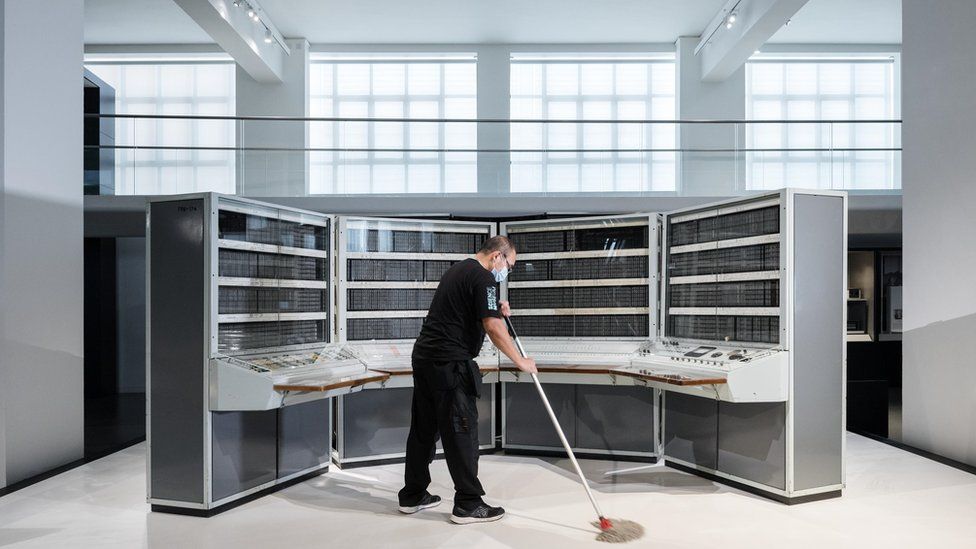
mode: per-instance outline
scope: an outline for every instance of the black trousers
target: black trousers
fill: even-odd
[[[429,467],[434,458],[436,441],[441,439],[447,465],[455,486],[454,504],[468,511],[483,502],[481,498],[485,493],[477,477],[479,452],[477,399],[480,395],[481,377],[477,365],[472,361],[432,362],[413,360],[413,387],[411,425],[406,446],[405,485],[398,495],[400,506],[415,506],[424,495],[431,481]]]

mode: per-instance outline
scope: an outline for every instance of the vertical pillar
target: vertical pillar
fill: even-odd
[[[479,119],[508,119],[510,114],[509,102],[510,98],[510,48],[499,46],[489,46],[478,48],[477,89],[477,115]],[[506,152],[478,153],[478,194],[488,194],[509,193],[510,185],[510,154]],[[508,151],[510,144],[509,124],[501,123],[479,124],[477,131],[478,150],[489,149]]]
[[[741,67],[725,80],[715,82],[702,80],[701,57],[694,54],[694,50],[699,41],[699,37],[680,37],[676,43],[678,78],[678,118],[683,120],[700,119],[745,119],[745,68]],[[744,186],[745,156],[732,153],[682,152],[679,159],[680,193],[690,196],[723,196],[736,195]],[[684,124],[680,129],[680,149],[734,148],[738,142],[740,148],[744,138],[744,131],[731,124]]]
[[[31,0],[7,0],[0,4],[0,87],[2,111],[0,118],[0,297],[0,488],[83,457],[84,428],[83,377],[83,0],[64,0],[53,10],[50,3]]]
[[[305,149],[308,143],[308,123],[296,121],[267,121],[246,120],[239,122],[238,146],[288,150],[245,151],[238,153],[237,194],[254,197],[277,197],[302,196],[307,195],[309,156]],[[246,71],[237,65],[236,90],[236,112],[238,116],[266,116],[307,117],[309,112],[309,44],[304,38],[286,40],[292,52],[284,58],[281,83],[263,83],[255,81]]]
[[[903,369],[903,441],[907,444],[972,465],[976,465],[976,370],[967,344],[976,330],[976,287],[973,283],[973,273],[976,268],[976,221],[971,211],[976,200],[976,112],[970,107],[976,86],[971,54],[976,45],[973,25],[976,21],[976,4],[970,0],[903,0],[902,107],[904,123],[902,139],[904,276]]]

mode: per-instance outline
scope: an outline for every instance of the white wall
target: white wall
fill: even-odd
[[[0,2],[0,258],[4,258],[5,248],[4,242],[5,198],[5,124],[4,117],[5,113],[4,100],[6,96],[4,84],[5,80],[5,58],[6,32],[5,15],[6,9],[5,2]],[[0,361],[0,487],[7,486],[6,461],[6,407],[3,400],[5,396],[3,388],[7,386],[7,370]],[[2,313],[5,308],[6,297],[4,268],[0,262],[0,346],[5,339],[5,317]]]
[[[976,359],[966,346],[976,332],[976,209],[976,112],[971,101],[976,92],[976,79],[972,55],[976,48],[976,3],[971,0],[903,0],[903,210],[904,244],[903,433],[905,443],[976,466]]]
[[[53,9],[50,3],[31,0],[5,0],[2,9],[2,196],[0,225],[0,393],[0,487],[75,460],[83,456],[83,365],[82,110],[83,0],[63,0]]]

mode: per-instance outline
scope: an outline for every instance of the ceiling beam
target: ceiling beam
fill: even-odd
[[[796,13],[809,0],[729,0],[704,30],[701,41],[696,49],[696,55],[701,56],[702,80],[709,81],[720,81],[725,79],[741,67],[755,51],[760,49],[765,42],[793,17]],[[730,23],[729,17],[734,15],[734,22]]]
[[[281,83],[285,56],[290,55],[290,50],[281,35],[256,0],[246,0],[235,6],[233,0],[174,0],[194,21],[256,81],[264,83]],[[256,12],[259,22],[254,21],[247,13],[250,8]],[[270,34],[270,42],[266,42],[266,33]]]

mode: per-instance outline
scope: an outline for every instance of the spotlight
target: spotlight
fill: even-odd
[[[256,12],[252,17],[253,21],[256,22],[260,21],[260,17],[259,17]]]
[[[234,6],[239,8],[241,6],[242,2],[242,0],[234,0],[233,4]]]
[[[247,12],[248,17],[254,18],[256,17],[256,13],[254,9],[249,7],[249,8]]]
[[[273,38],[270,30],[266,28],[265,32],[264,41],[264,42],[269,44],[271,43]]]
[[[726,19],[726,23],[725,25],[727,29],[731,29],[737,18],[737,13],[735,12],[731,12]]]

